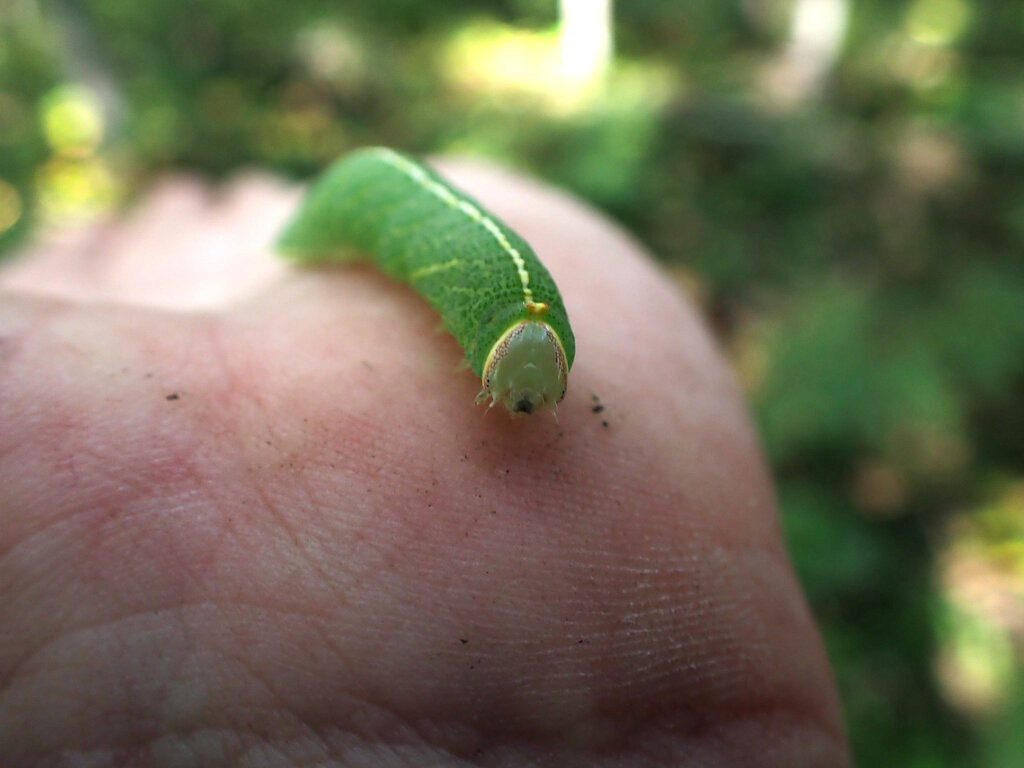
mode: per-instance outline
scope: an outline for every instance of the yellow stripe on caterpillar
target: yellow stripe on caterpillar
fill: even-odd
[[[458,266],[463,262],[459,259],[454,258],[445,262],[434,264],[411,271],[408,277],[410,281],[414,280],[436,273],[452,269]]]
[[[374,150],[386,162],[402,172],[426,190],[454,209],[461,211],[488,231],[506,254],[510,256],[517,271],[522,287],[524,302],[528,308],[535,304],[530,286],[530,278],[525,261],[520,253],[511,243],[495,222],[469,201],[459,199],[447,188],[434,180],[418,165],[411,162],[403,156],[387,148],[381,147]]]

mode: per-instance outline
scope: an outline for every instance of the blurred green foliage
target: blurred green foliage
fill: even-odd
[[[615,9],[616,59],[601,81],[585,86],[552,75],[559,35],[555,0],[476,0],[454,4],[401,1],[157,0],[0,0],[0,250],[10,250],[39,219],[82,214],[131,197],[155,173],[184,166],[217,177],[253,163],[305,178],[350,147],[380,142],[420,153],[454,151],[491,156],[548,178],[603,208],[641,238],[701,301],[747,386],[779,484],[785,531],[836,669],[856,756],[860,765],[1020,766],[1024,715],[1021,662],[1024,639],[1024,235],[1024,12],[1019,4],[993,0],[867,0],[818,3],[848,13],[841,47],[800,49],[795,19],[803,0],[668,3],[657,0],[621,1]],[[807,87],[807,50],[817,50],[823,68]]]

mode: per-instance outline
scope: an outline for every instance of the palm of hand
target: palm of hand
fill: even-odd
[[[479,385],[469,373],[452,374],[461,353],[418,297],[368,268],[291,272],[268,255],[267,240],[294,204],[295,192],[250,179],[216,203],[188,182],[171,183],[102,240],[45,247],[7,271],[0,311],[0,627],[0,751],[28,763],[60,754],[150,764],[265,764],[420,765],[445,763],[587,765],[636,764],[837,765],[845,759],[834,699],[816,636],[778,539],[768,482],[733,385],[698,322],[623,236],[561,196],[493,171],[454,166],[452,176],[513,225],[543,254],[567,300],[581,350],[557,422],[545,415],[515,420],[471,406]]]

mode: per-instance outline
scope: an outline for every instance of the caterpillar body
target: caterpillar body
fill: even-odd
[[[277,244],[283,253],[310,264],[368,259],[391,277],[411,284],[436,310],[465,353],[468,364],[483,384],[477,402],[503,403],[510,412],[527,414],[554,406],[564,397],[575,352],[575,341],[561,296],[549,273],[525,241],[483,207],[416,160],[388,148],[374,147],[355,151],[336,162],[313,185]]]

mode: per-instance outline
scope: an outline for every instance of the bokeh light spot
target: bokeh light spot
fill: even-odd
[[[915,43],[939,46],[948,45],[956,41],[965,30],[970,20],[971,8],[964,0],[915,0],[908,10],[906,21],[907,34]]]
[[[23,208],[20,194],[14,186],[0,178],[0,237],[12,228],[20,218]]]
[[[368,73],[365,48],[357,36],[341,25],[334,23],[321,23],[301,30],[295,37],[295,54],[309,73],[319,81],[330,83],[343,92],[355,92],[364,85]]]
[[[93,153],[102,139],[104,129],[101,105],[94,92],[85,86],[74,84],[66,84],[53,89],[40,102],[40,113],[44,135],[51,148],[57,153],[82,156]]]
[[[67,159],[57,156],[42,166],[37,174],[37,183],[42,211],[45,218],[52,221],[69,218],[90,217],[111,206],[117,198],[118,186],[114,176],[107,164],[99,157],[80,159]]]

